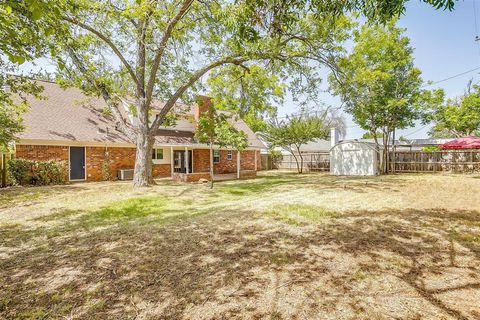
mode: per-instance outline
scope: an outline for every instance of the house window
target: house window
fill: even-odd
[[[215,163],[219,163],[220,161],[220,151],[218,150],[214,150],[213,153],[213,162]]]
[[[157,160],[163,160],[163,149],[156,149],[154,148],[152,152],[152,159]]]
[[[233,154],[232,150],[228,150],[227,153],[227,160],[232,160],[233,156]]]

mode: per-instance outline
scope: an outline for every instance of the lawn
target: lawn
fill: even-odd
[[[266,172],[256,179],[216,183],[213,190],[202,184],[181,184],[165,181],[145,190],[133,190],[129,182],[87,183],[50,187],[12,188],[0,191],[0,319],[344,319],[480,319],[480,177],[471,175],[405,175],[363,178],[332,177],[324,174],[297,174]]]

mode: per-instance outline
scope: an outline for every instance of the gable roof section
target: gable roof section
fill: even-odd
[[[58,84],[46,81],[40,81],[44,88],[43,95],[47,98],[41,100],[29,97],[30,109],[24,116],[24,122],[25,130],[17,137],[21,140],[33,140],[63,142],[81,142],[123,144],[134,144],[123,133],[116,129],[113,117],[104,112],[105,102],[100,98],[86,96],[82,91],[76,88],[63,89]],[[175,126],[161,126],[156,137],[156,145],[166,146],[171,145],[199,145],[194,138],[195,125],[193,121],[194,107],[183,104],[179,104],[178,108],[185,117],[177,120]],[[242,119],[236,119],[232,121],[234,127],[245,132],[248,137],[250,147],[263,148],[263,145]],[[158,110],[164,105],[157,102],[154,108]]]
[[[122,133],[115,129],[115,123],[112,117],[105,114],[104,109],[105,104],[98,98],[89,97],[82,93],[79,89],[73,88],[64,89],[54,83],[43,81],[41,84],[44,88],[42,95],[48,99],[41,99],[29,98],[30,107],[29,111],[24,115],[24,123],[25,129],[19,136],[20,139],[67,141],[82,141],[112,143],[132,143]]]

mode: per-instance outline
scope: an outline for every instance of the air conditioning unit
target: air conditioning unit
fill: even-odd
[[[117,176],[119,180],[133,180],[134,170],[135,169],[119,169],[118,172],[118,176]]]

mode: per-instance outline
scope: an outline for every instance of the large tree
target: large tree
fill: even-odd
[[[449,137],[461,137],[473,135],[480,135],[480,85],[475,85],[471,86],[470,83],[464,95],[452,99],[448,99],[445,103],[434,104],[426,114],[425,120],[433,122],[433,126],[429,133],[434,137],[438,137],[442,138]]]
[[[396,27],[394,20],[383,25],[376,25],[366,24],[354,33],[354,44],[352,52],[338,60],[339,73],[331,76],[331,86],[335,94],[340,96],[345,107],[345,111],[351,114],[355,123],[372,135],[380,151],[379,137],[383,142],[382,172],[388,172],[388,158],[392,136],[396,129],[402,129],[413,126],[416,120],[421,118],[423,108],[432,95],[421,89],[423,83],[420,70],[414,66],[413,49],[408,38],[404,34],[404,29]]]
[[[148,0],[101,0],[97,1],[77,0],[58,0],[56,6],[61,8],[64,14],[58,15],[65,26],[55,29],[61,33],[55,40],[58,65],[66,84],[82,88],[85,92],[101,96],[115,118],[119,129],[136,144],[136,155],[134,185],[143,186],[152,183],[152,163],[150,155],[156,133],[175,104],[180,100],[189,101],[200,79],[214,69],[230,66],[247,67],[252,63],[278,68],[296,78],[294,84],[310,84],[318,75],[315,71],[319,65],[333,67],[334,57],[341,48],[339,44],[345,39],[344,28],[349,24],[342,14],[356,10],[376,21],[385,21],[404,12],[406,0],[394,0],[387,3],[382,0],[320,0],[306,1],[302,0],[286,1],[267,0],[213,1],[177,0],[166,1]],[[452,9],[454,0],[422,0],[436,7]],[[152,104],[154,100],[161,100],[166,103],[160,112],[153,115]],[[129,123],[121,109],[125,107],[132,111],[136,119],[133,124]]]

